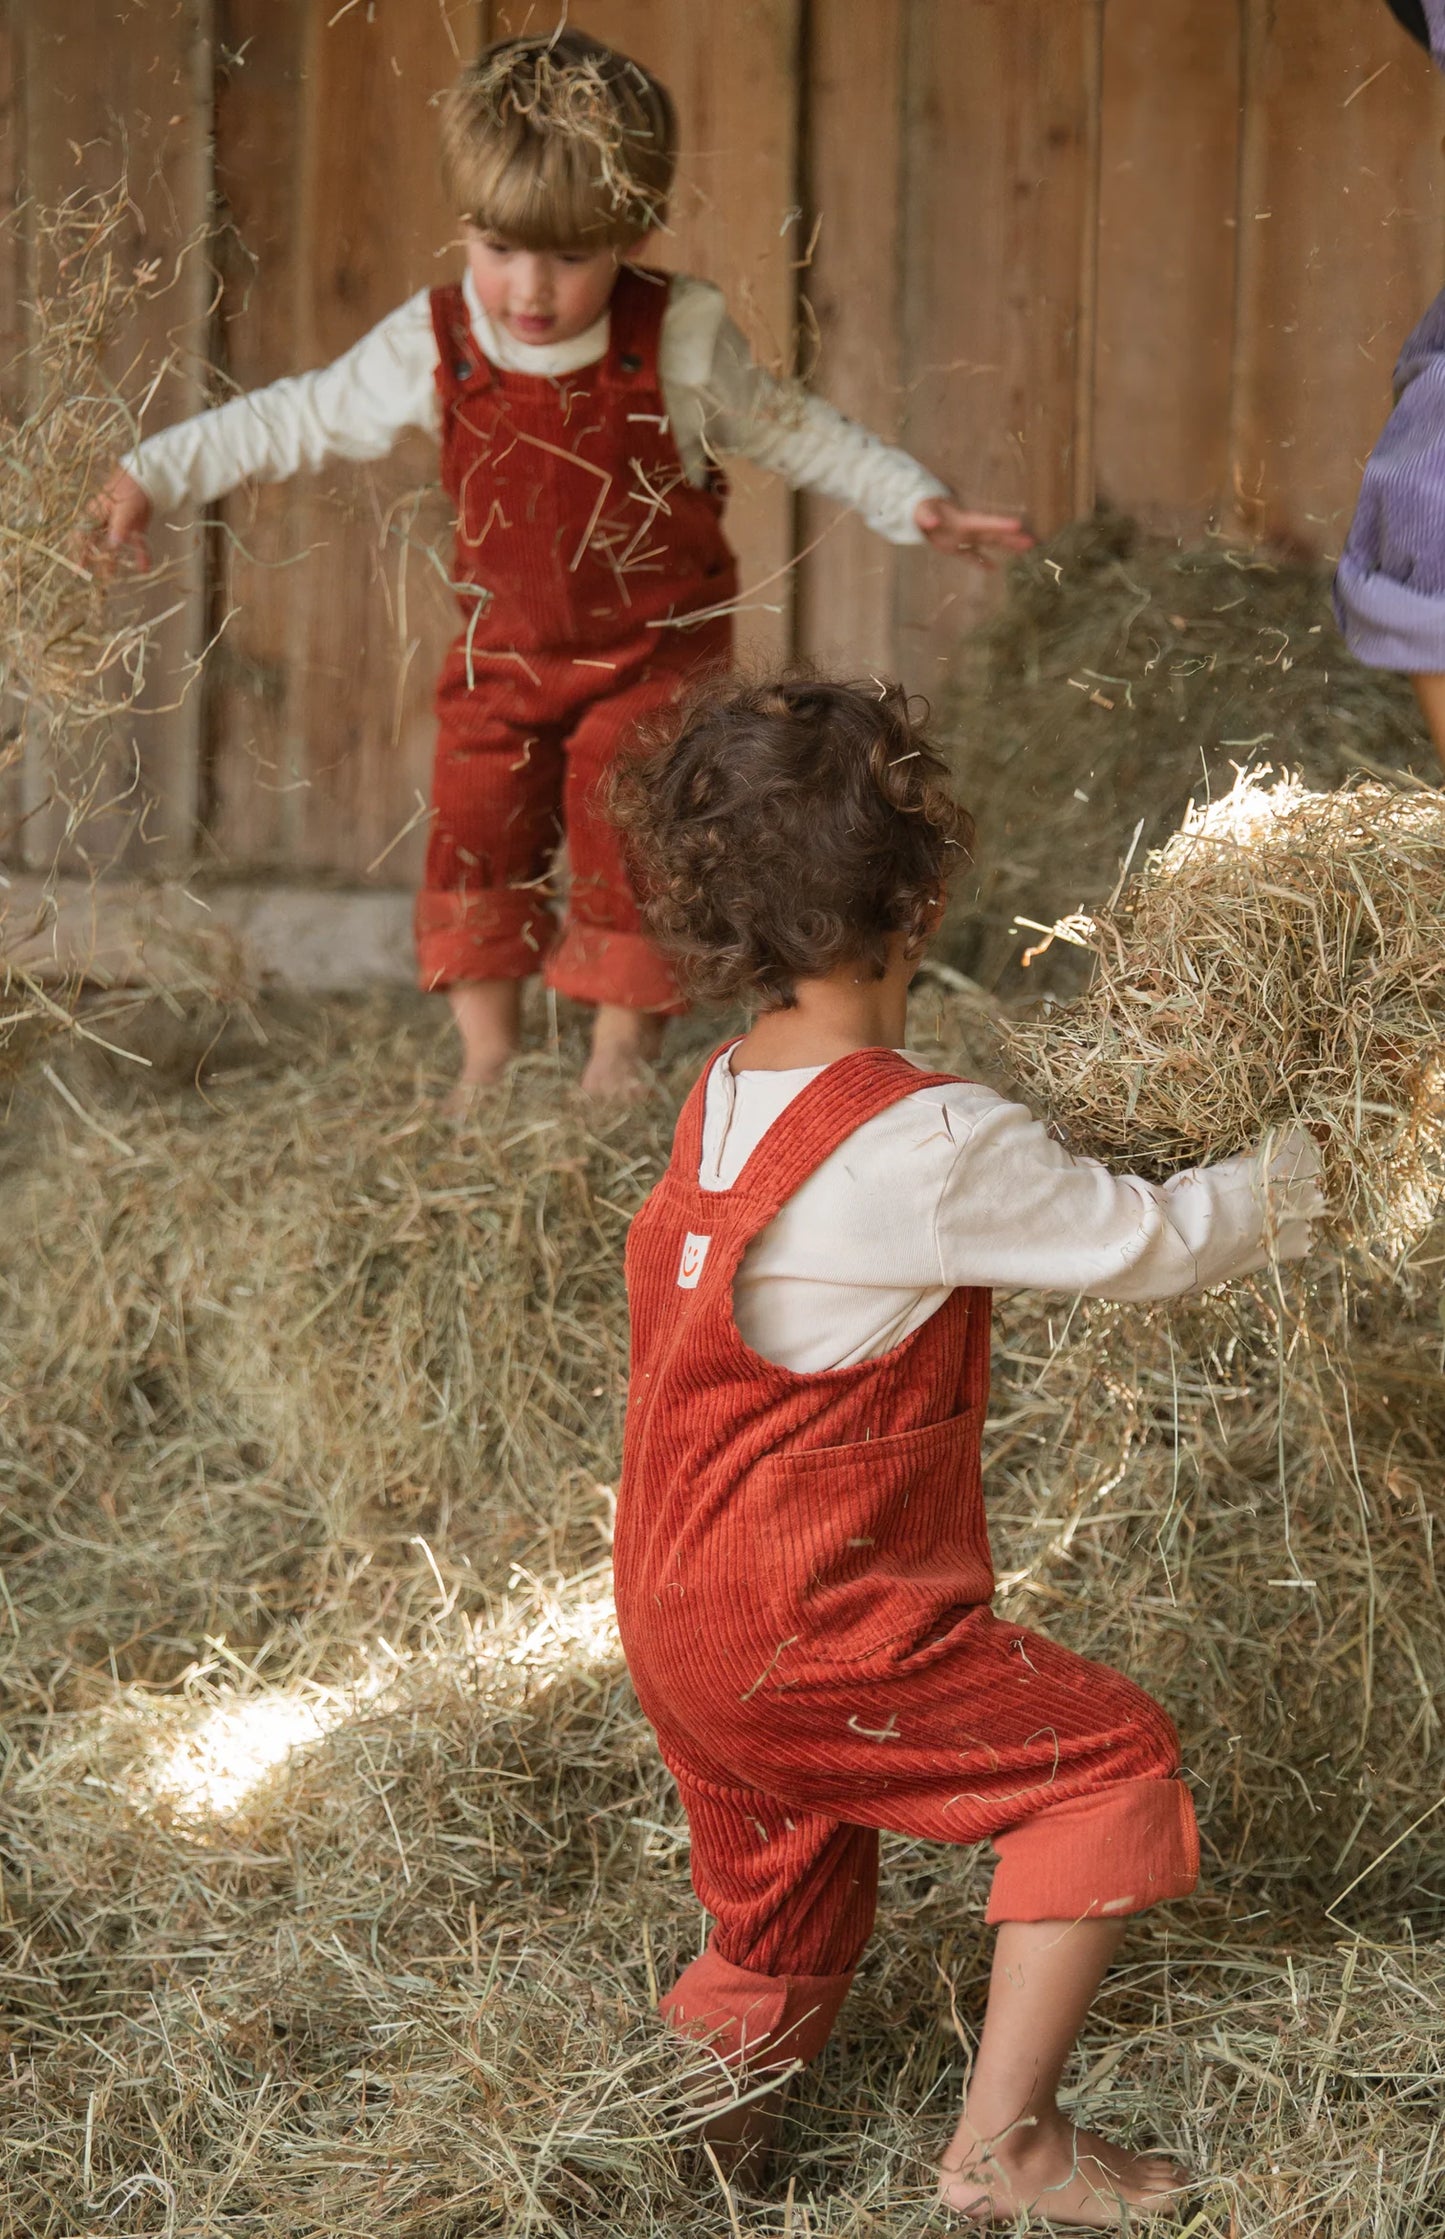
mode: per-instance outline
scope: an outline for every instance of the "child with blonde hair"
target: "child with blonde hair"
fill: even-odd
[[[1056,2101],[1067,2057],[1131,1916],[1193,1889],[1199,1864],[1196,1822],[1172,1721],[1135,1683],[996,1613],[981,1469],[992,1286],[1141,1301],[1203,1288],[1308,1247],[1319,1154],[1303,1133],[1156,1185],[1067,1154],[1023,1107],[904,1053],[907,992],[971,835],[944,762],[899,691],[804,680],[721,690],[696,704],[671,747],[623,770],[618,799],[652,930],[698,992],[749,1006],[751,1027],[710,1060],[683,1110],[668,1170],[633,1222],[626,1256],[633,1358],[614,1554],[618,1618],[636,1689],[688,1811],[694,1886],[714,1921],[708,1944],[664,1997],[665,2014],[757,2084],[825,2044],[874,1921],[879,1829],[955,1845],[990,1842],[998,1859],[986,1917],[998,1925],[991,1988],[964,2108],[941,2163],[941,2201],[981,2221],[1034,2209],[1052,2221],[1099,2227],[1177,2206],[1184,2172],[1073,2125]],[[778,2103],[766,2093],[710,2122],[712,2149],[745,2168],[769,2145]]]
[[[636,1094],[679,993],[671,970],[644,933],[600,791],[617,754],[702,671],[727,664],[738,579],[723,529],[722,457],[732,453],[855,507],[882,536],[956,551],[1019,550],[1030,541],[1015,517],[967,511],[917,462],[758,368],[715,287],[632,261],[666,217],[676,158],[675,110],[666,88],[639,64],[577,31],[500,41],[462,74],[442,104],[444,185],[465,237],[463,277],[413,296],[332,365],[239,397],[140,443],[101,498],[109,540],[145,561],[148,523],[185,499],[207,504],[248,479],[277,480],[332,458],[378,459],[412,426],[440,437],[442,478],[458,516],[454,576],[464,623],[441,672],[431,829],[415,924],[421,986],[447,992],[461,1040],[464,1091],[498,1080],[519,1043],[521,985],[540,970],[555,990],[597,1008],[584,1088],[600,1094]],[[565,924],[559,932],[546,886],[551,862],[565,830],[572,872]]]

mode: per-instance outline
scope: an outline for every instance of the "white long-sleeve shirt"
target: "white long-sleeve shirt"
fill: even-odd
[[[931,1316],[955,1287],[1040,1290],[1120,1301],[1163,1299],[1254,1271],[1274,1252],[1282,1259],[1301,1258],[1309,1247],[1311,1218],[1322,1211],[1317,1147],[1304,1131],[1291,1130],[1266,1149],[1182,1173],[1160,1186],[1067,1153],[1026,1109],[980,1084],[962,1083],[920,1090],[867,1121],[815,1170],[746,1253],[734,1285],[734,1316],[753,1350],[797,1372],[813,1373],[879,1357]],[[707,1085],[699,1182],[704,1190],[727,1190],[772,1123],[822,1068],[733,1072],[727,1051],[713,1065]]]
[[[780,382],[756,364],[717,287],[680,276],[672,281],[658,343],[662,394],[686,476],[700,486],[713,459],[731,454],[752,460],[797,487],[833,498],[857,510],[875,531],[898,545],[922,541],[912,515],[922,498],[944,494],[947,487],[912,458],[793,385]],[[122,461],[162,514],[186,500],[208,504],[248,480],[277,481],[335,459],[378,460],[411,428],[438,435],[440,420],[435,384],[436,346],[425,289],[393,311],[339,358],[317,371],[282,379],[148,437]],[[467,273],[462,287],[477,345],[491,363],[509,371],[555,378],[598,362],[608,349],[609,315],[567,342],[530,345],[518,341],[488,318]]]

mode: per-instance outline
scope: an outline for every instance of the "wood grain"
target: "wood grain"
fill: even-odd
[[[24,189],[23,50],[15,0],[0,0],[0,395],[0,410],[11,416],[23,407],[26,385],[24,351],[25,235],[18,211]],[[24,711],[18,703],[0,695],[0,862],[18,862],[23,858],[26,785]]]
[[[817,358],[809,383],[840,409],[886,438],[896,439],[902,411],[902,230],[900,129],[906,7],[903,0],[881,0],[864,12],[846,0],[812,0],[804,65],[804,205],[815,251],[801,279],[816,324]],[[804,496],[799,504],[798,649],[824,666],[857,674],[892,671],[897,549],[868,530],[857,516],[824,499]]]
[[[1336,553],[1353,508],[1362,463],[1390,408],[1390,372],[1401,340],[1438,289],[1445,260],[1445,215],[1440,154],[1445,95],[1428,62],[1375,0],[1336,0],[1325,10],[1303,0],[1247,0],[1246,108],[1232,435],[1239,522],[1247,532],[1326,554]]]
[[[1093,245],[1088,230],[1097,155],[1091,92],[1097,81],[1099,0],[918,0],[909,13],[905,194],[908,222],[904,326],[907,403],[903,432],[909,448],[971,502],[1023,511],[1045,535],[1073,515],[1078,497],[1081,378],[1092,314]],[[909,682],[930,692],[946,672],[960,634],[989,603],[990,580],[950,557],[908,549],[900,566],[899,655]]]
[[[436,448],[418,436],[374,468],[337,467],[283,492],[238,495],[225,510],[232,544],[225,598],[238,609],[224,645],[225,694],[213,739],[211,832],[217,852],[229,862],[302,864],[321,875],[411,881],[424,843],[416,802],[428,792],[433,735],[429,696],[454,615],[436,572],[403,533],[447,551],[447,511],[435,494]],[[243,388],[330,361],[409,294],[457,268],[446,247],[455,230],[437,182],[432,99],[479,37],[475,9],[431,6],[408,10],[278,10],[266,0],[229,0],[230,48],[245,57],[225,82],[217,113],[218,171],[237,229],[227,339],[231,376]]]
[[[573,0],[570,18],[635,53],[671,84],[682,116],[682,178],[662,260],[716,279],[765,362],[795,363],[800,252],[821,219],[806,289],[816,316],[815,386],[856,417],[902,441],[976,502],[1025,508],[1044,531],[1101,495],[1184,537],[1222,524],[1319,553],[1335,550],[1386,410],[1394,354],[1445,269],[1445,87],[1374,0],[822,0]],[[488,35],[554,20],[554,0],[147,0],[99,11],[87,0],[0,0],[0,209],[115,177],[123,139],[137,193],[136,254],[173,251],[207,218],[213,112],[222,314],[208,335],[209,270],[202,259],[125,348],[159,364],[180,340],[148,421],[160,426],[203,401],[207,347],[219,360],[216,395],[325,362],[415,288],[456,267],[436,180],[431,97]],[[422,849],[420,829],[387,852],[429,785],[432,673],[452,623],[448,599],[421,555],[403,569],[398,507],[435,479],[435,451],[421,438],[388,463],[228,499],[208,561],[194,522],[166,533],[183,562],[184,611],[170,627],[154,695],[164,699],[220,614],[229,620],[200,695],[129,727],[142,785],[93,838],[130,869],[185,863],[194,849],[243,872],[408,884]],[[926,551],[896,552],[818,500],[799,503],[773,478],[740,470],[729,523],[763,611],[743,619],[745,647],[771,657],[796,643],[834,665],[899,669],[914,688],[935,689],[999,583]],[[0,255],[0,387],[14,401],[27,246],[20,226]],[[33,752],[0,807],[9,821],[44,796],[47,774]],[[446,508],[430,500],[416,533],[446,546]],[[55,835],[37,818],[25,844],[44,863]]]
[[[1201,524],[1221,519],[1229,500],[1229,405],[1234,328],[1242,55],[1238,10],[1189,0],[1106,0],[1102,73],[1095,469],[1096,494],[1156,529],[1197,534]]]

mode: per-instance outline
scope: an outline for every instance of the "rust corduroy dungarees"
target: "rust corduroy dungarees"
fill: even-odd
[[[633,1223],[626,1257],[634,1352],[616,1544],[616,1602],[629,1669],[688,1809],[694,1885],[715,1922],[709,1946],[663,2002],[675,2027],[714,2040],[727,2058],[812,2058],[827,2036],[873,1922],[879,1828],[959,1844],[993,1840],[998,1857],[988,1918],[1033,1920],[1134,1912],[1194,1887],[1198,1839],[1172,1722],[1134,1683],[990,1612],[993,1582],[978,1457],[989,1375],[989,1293],[961,1289],[889,1354],[837,1371],[798,1375],[752,1352],[734,1323],[731,1288],[745,1252],[802,1182],[870,1116],[938,1081],[889,1051],[865,1050],[827,1067],[775,1121],[727,1192],[698,1186],[706,1071],[683,1110],[669,1168]]]
[[[600,363],[555,380],[495,368],[477,348],[460,286],[439,287],[431,296],[442,424],[442,478],[458,514],[454,570],[465,626],[448,654],[437,691],[438,730],[430,839],[415,924],[422,985],[436,989],[461,980],[523,978],[545,967],[549,984],[578,999],[653,1010],[680,1008],[673,973],[643,936],[615,832],[599,810],[598,785],[639,726],[663,713],[698,672],[727,662],[732,615],[715,611],[736,597],[735,563],[720,529],[725,484],[689,485],[668,422],[657,364],[668,277],[624,265],[611,300],[608,350]],[[564,825],[572,869],[567,923],[559,941],[543,883]]]

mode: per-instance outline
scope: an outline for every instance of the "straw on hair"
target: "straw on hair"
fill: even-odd
[[[671,97],[660,81],[629,57],[578,31],[500,41],[464,71],[442,100],[441,152],[444,183],[451,207],[460,218],[521,248],[542,251],[629,249],[666,220],[676,161],[676,118]]]

